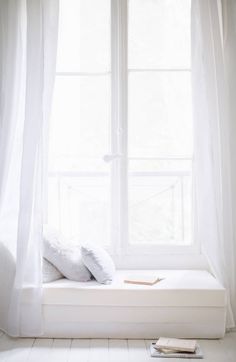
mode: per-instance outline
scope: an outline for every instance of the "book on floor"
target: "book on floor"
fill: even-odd
[[[162,358],[180,358],[197,359],[201,359],[203,358],[203,354],[201,350],[199,345],[197,344],[194,352],[181,352],[168,349],[159,349],[156,347],[156,343],[151,343],[150,347],[150,351],[151,357]]]
[[[164,337],[160,337],[157,341],[155,346],[160,349],[164,349],[181,352],[194,352],[196,348],[196,344],[197,344],[196,340],[185,339],[169,338]]]

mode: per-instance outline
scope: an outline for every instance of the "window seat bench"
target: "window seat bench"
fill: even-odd
[[[157,270],[153,271],[123,270],[117,272],[113,283],[109,285],[102,285],[94,281],[80,283],[63,279],[43,285],[43,301],[44,337],[66,338],[156,338],[160,335],[164,336],[196,338],[222,338],[225,332],[226,308],[226,291],[209,272],[200,270]],[[152,286],[128,284],[124,284],[124,279],[131,276],[142,276],[147,275],[166,279]]]

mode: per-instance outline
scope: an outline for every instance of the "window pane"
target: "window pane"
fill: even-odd
[[[60,8],[59,31],[57,65],[57,71],[92,72],[102,72],[110,70],[110,0],[60,0]]]
[[[191,0],[129,0],[128,39],[128,115],[129,195],[129,240],[131,244],[145,244],[186,245],[192,242],[192,154],[193,147],[192,134],[191,80],[190,63],[190,14]]]
[[[92,242],[98,245],[108,245],[110,241],[109,234],[109,221],[110,199],[109,191],[110,187],[109,180],[109,168],[107,173],[100,177],[76,177],[76,175],[70,177],[61,175],[52,175],[49,177],[48,208],[48,221],[50,225],[58,229],[68,238],[73,238],[76,243]]]
[[[129,157],[152,157],[156,156],[160,157],[173,156],[192,156],[192,121],[190,72],[172,72],[133,72],[129,74],[129,103],[128,107],[129,111],[128,117],[129,123]]]
[[[55,170],[100,171],[105,171],[105,164],[103,160],[103,155],[109,152],[110,144],[109,138],[110,126],[110,75],[105,76],[82,76],[76,77],[60,76],[56,77],[50,132],[50,170]]]
[[[69,238],[75,238],[75,242],[80,243],[88,241],[104,245],[110,243],[109,233],[110,187],[110,165],[103,161],[104,154],[109,153],[110,145],[109,139],[110,109],[110,75],[104,76],[56,76],[50,132],[49,169],[48,204],[48,223],[60,230]]]
[[[62,231],[69,238],[74,238],[76,243],[89,242],[105,245],[110,243],[110,224],[109,220],[110,204],[110,164],[105,163],[103,159],[104,155],[110,152],[110,16],[110,0],[60,0],[60,9],[57,66],[57,72],[65,73],[56,76],[50,127],[48,199],[48,223]]]
[[[129,174],[129,239],[131,244],[144,244],[187,245],[191,243],[192,237],[192,218],[191,201],[192,197],[191,192],[191,170],[179,171],[177,165],[175,171],[163,171],[160,166],[158,171],[152,171],[152,175],[146,172],[134,172]],[[130,164],[130,169],[134,168]]]
[[[129,162],[129,171],[133,173],[138,172],[144,172],[151,176],[153,172],[154,173],[164,172],[167,176],[167,174],[178,172],[176,173],[184,173],[186,172],[191,173],[192,165],[192,158],[190,157],[188,158],[184,159],[157,159],[153,158],[147,159],[138,159],[138,158]]]
[[[129,68],[139,68],[143,69],[158,68],[190,68],[190,0],[129,0],[129,44],[128,48]]]

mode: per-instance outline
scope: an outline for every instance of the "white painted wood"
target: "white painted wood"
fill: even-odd
[[[148,362],[153,361],[153,358],[151,358],[149,351],[146,346],[145,340],[128,340],[128,344],[129,360],[131,362]]]
[[[150,357],[149,347],[152,340],[139,340],[95,339],[51,339],[11,338],[4,334],[0,338],[0,361],[3,362],[84,362],[92,362],[96,361],[107,362],[135,362],[150,362],[155,360]],[[198,340],[204,354],[204,362],[236,362],[236,332],[227,333],[224,339],[220,340]],[[171,359],[171,362],[190,362],[190,359]],[[158,359],[158,362],[167,362],[167,359]]]
[[[109,349],[108,339],[93,339],[91,340],[90,351],[89,362],[96,362],[94,361],[101,362],[108,362],[109,360]]]
[[[225,358],[225,351],[221,348],[220,341],[218,340],[199,340],[199,343],[204,354],[204,362],[228,362]]]
[[[0,360],[1,362],[5,362],[10,353],[12,353],[12,351],[14,347],[15,342],[14,340],[9,338],[6,335],[2,335],[0,339]]]
[[[51,348],[53,343],[53,339],[35,339],[35,340],[32,346],[27,362],[37,362],[41,361],[45,362],[49,362],[51,357]]]
[[[13,349],[9,351],[8,357],[6,360],[6,362],[23,362],[27,361],[31,351],[31,349],[34,343],[34,339],[30,338],[19,338],[21,339],[16,339],[14,345],[13,344]],[[0,360],[1,362],[1,358],[0,356]]]
[[[25,339],[11,338],[4,334],[0,337],[0,361],[2,362],[17,361],[21,362],[26,361],[31,350],[31,348],[34,342],[34,339]]]
[[[114,158],[111,167],[111,230],[117,231],[112,233],[112,247],[115,254],[128,239],[127,213],[128,205],[128,198],[127,159],[127,75],[127,18],[127,0],[113,0],[111,3],[111,155],[122,155],[122,157]]]
[[[54,339],[53,342],[50,355],[50,361],[61,362],[68,362],[69,357],[70,353],[71,345],[71,339]]]
[[[236,333],[229,333],[231,334],[226,334],[226,335],[223,339],[219,340],[199,340],[199,343],[204,353],[204,358],[205,362],[218,362],[222,361],[227,362],[235,362],[236,360]]]
[[[109,342],[109,362],[121,362],[125,361],[127,362],[129,359],[128,348],[128,344],[127,340],[117,339],[110,339]]]
[[[218,342],[220,342],[220,349],[222,349],[225,353],[224,361],[235,362],[236,360],[236,332],[232,332],[234,333],[228,333],[224,336],[226,337]]]
[[[88,339],[73,339],[71,345],[68,362],[87,362],[89,361],[90,349],[90,345],[91,341]]]

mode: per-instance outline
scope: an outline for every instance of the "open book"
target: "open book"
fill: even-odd
[[[147,285],[151,286],[154,285],[164,279],[165,278],[161,278],[154,276],[140,276],[142,277],[136,276],[131,276],[133,277],[128,277],[128,278],[124,280],[124,283],[132,284],[143,285]]]

